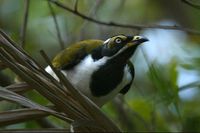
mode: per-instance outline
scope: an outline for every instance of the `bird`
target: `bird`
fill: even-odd
[[[75,43],[66,48],[55,56],[52,61],[52,65],[58,70],[62,72],[74,87],[80,91],[97,105],[101,107],[105,104],[113,99],[117,94],[121,94],[125,95],[129,90],[133,81],[135,73],[134,66],[130,59],[132,57],[139,45],[149,40],[146,37],[137,35],[131,35],[133,36],[120,34],[111,37],[105,40],[99,40],[95,39],[85,40]],[[60,81],[56,75],[53,71],[49,65],[44,69],[57,80]]]

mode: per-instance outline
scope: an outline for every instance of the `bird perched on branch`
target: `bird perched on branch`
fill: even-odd
[[[148,39],[144,37],[140,36],[132,36],[118,35],[110,38],[105,41],[99,40],[86,40],[78,42],[65,49],[61,52],[53,59],[52,63],[54,67],[62,71],[62,72],[72,84],[95,103],[99,106],[103,105],[108,101],[112,99],[113,97],[119,93],[123,94],[127,93],[133,81],[134,75],[134,68],[133,64],[129,60],[134,53],[138,46],[142,43],[148,41]],[[55,74],[49,66],[45,70],[58,80],[57,76]]]

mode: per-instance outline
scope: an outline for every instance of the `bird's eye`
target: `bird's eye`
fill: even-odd
[[[116,38],[115,41],[115,43],[119,44],[123,41],[119,38]]]
[[[142,37],[139,36],[135,36],[135,40],[138,40]]]

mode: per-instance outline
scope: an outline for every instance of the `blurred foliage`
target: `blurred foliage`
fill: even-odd
[[[176,46],[186,52],[178,55],[183,59],[176,57],[169,57],[169,63],[159,63],[156,59],[152,62],[143,50],[143,56],[134,55],[133,62],[135,62],[136,74],[135,80],[131,90],[126,96],[124,100],[117,98],[103,107],[102,110],[124,131],[165,131],[169,132],[182,131],[195,131],[200,132],[200,108],[199,104],[200,100],[199,94],[200,84],[199,75],[200,77],[200,35],[186,34],[184,45],[177,43]],[[158,23],[163,20],[175,22],[183,27],[194,28],[200,32],[200,10],[193,8],[179,0],[152,0],[90,0],[78,0],[78,11],[93,18],[107,22],[118,22],[124,24],[147,24]],[[30,7],[29,11],[25,49],[28,53],[45,67],[46,65],[39,52],[42,48],[51,58],[60,51],[59,43],[56,32],[55,25],[46,0],[30,0]],[[141,31],[101,25],[89,22],[52,4],[54,10],[57,18],[62,40],[64,41],[65,47],[73,42],[90,38],[105,39],[113,35],[120,34],[142,34],[145,30]],[[13,38],[16,42],[20,42],[20,33],[23,20],[24,4],[24,0],[0,0],[0,27]],[[7,129],[26,128],[40,128],[41,126],[35,121],[28,121],[28,122],[2,127]],[[0,80],[1,86],[5,86],[14,81],[15,75],[8,68],[0,71],[1,79],[10,78],[9,82]],[[34,91],[24,94],[29,98],[41,104],[47,104],[46,99]],[[0,111],[3,111],[18,108],[17,104],[10,104],[1,101]],[[186,75],[182,78],[179,78],[183,72],[182,69],[196,73],[194,74],[197,76],[188,82],[187,80],[191,75]],[[63,122],[53,117],[46,118],[62,128],[67,127]],[[73,9],[76,0],[59,0],[64,4]],[[160,54],[165,55],[165,52],[172,50],[170,48],[166,49],[157,49],[157,58],[159,58]],[[193,82],[198,83],[183,90],[179,89],[183,86]],[[185,91],[194,89],[196,94],[186,93],[189,98],[185,98]],[[145,63],[138,65],[135,59],[140,61]],[[162,39],[166,43],[165,35]],[[184,84],[180,84],[181,80],[183,79]],[[172,49],[176,51],[179,53],[178,49]],[[121,117],[126,119],[122,121]]]

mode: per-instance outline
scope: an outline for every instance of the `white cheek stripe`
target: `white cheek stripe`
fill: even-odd
[[[103,44],[105,44],[109,42],[111,38],[107,39],[106,42],[105,40]]]

